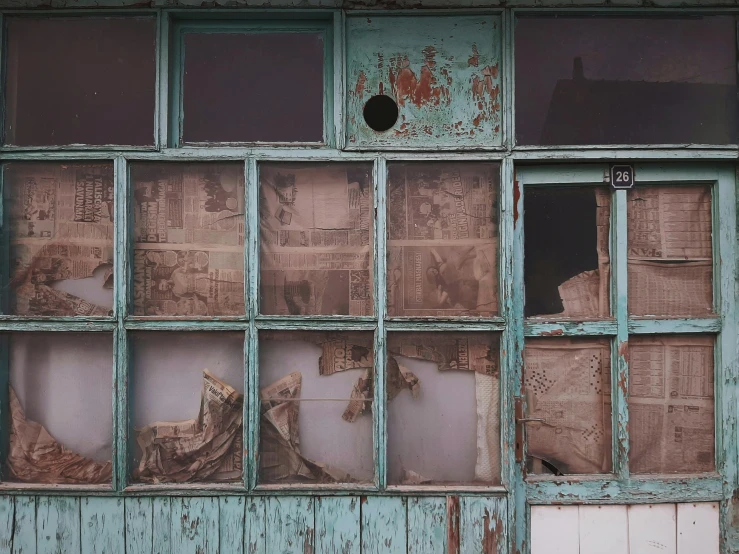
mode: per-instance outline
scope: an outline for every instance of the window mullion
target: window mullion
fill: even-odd
[[[385,321],[387,312],[386,299],[386,231],[387,165],[384,157],[380,156],[375,159],[373,181],[375,185],[374,196],[375,217],[373,262],[374,266],[374,302],[377,325],[374,340],[374,349],[375,379],[373,407],[375,458],[375,483],[381,489],[385,489],[387,482],[386,456],[387,442],[386,383],[386,338]]]
[[[246,276],[245,281],[247,305],[246,312],[249,319],[249,326],[246,336],[245,359],[245,410],[244,428],[247,457],[244,468],[247,489],[252,489],[257,485],[259,434],[259,386],[258,363],[258,339],[255,318],[259,311],[259,212],[258,171],[256,158],[251,157],[246,160],[245,167],[246,244],[245,249]]]
[[[155,143],[158,149],[168,147],[169,84],[169,13],[166,11],[159,10],[157,15],[158,19],[157,50],[158,51],[157,60],[156,88],[157,96],[155,110],[156,117],[155,126],[156,139]]]
[[[613,470],[619,479],[629,479],[629,448],[628,421],[629,415],[627,402],[628,396],[628,316],[627,293],[627,191],[618,189],[615,193],[615,199],[611,221],[612,275],[612,302],[617,328],[615,342],[612,346],[612,413],[613,447]]]

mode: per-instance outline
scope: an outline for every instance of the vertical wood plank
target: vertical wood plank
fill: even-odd
[[[6,495],[7,496],[0,496],[0,552],[10,552],[13,540],[14,528],[14,497]]]
[[[719,508],[718,503],[686,503],[677,505],[677,554],[719,554]]]
[[[360,499],[356,497],[320,497],[315,499],[316,554],[360,554]]]
[[[152,498],[146,497],[137,498],[130,497],[125,500],[126,554],[152,554],[153,544],[153,502]]]
[[[445,497],[412,497],[407,499],[407,554],[447,554],[447,502]]]
[[[579,554],[579,511],[577,506],[531,506],[531,554]]]
[[[580,554],[628,554],[628,522],[627,507],[623,505],[615,505],[611,506],[579,506],[579,526]]]
[[[306,496],[289,497],[270,497],[266,499],[266,539],[267,551],[271,554],[312,554],[314,550],[314,499]]]
[[[219,552],[223,553],[244,554],[245,501],[244,497],[240,496],[224,496],[219,499],[219,534],[220,548]]]
[[[244,541],[246,554],[266,554],[266,503],[264,497],[252,497],[247,498],[245,510],[245,526]]]
[[[471,554],[479,553],[486,554],[504,554],[507,550],[507,501],[503,498],[477,497],[460,497],[460,552]]]
[[[84,497],[80,498],[81,506],[80,514],[81,522],[81,548],[82,554],[125,554],[126,548],[124,535],[125,531],[125,515],[124,500],[120,498],[90,497]]]
[[[15,499],[15,519],[12,554],[36,554],[37,549],[36,544],[37,540],[36,531],[36,497],[32,496],[17,496]]]
[[[677,527],[676,504],[658,504],[654,505],[628,505],[629,554],[676,554],[677,550],[676,537]]]
[[[37,501],[37,554],[81,554],[80,531],[80,498],[56,496],[38,496]]]
[[[171,552],[179,554],[217,554],[219,550],[219,506],[217,498],[209,497],[171,498]]]
[[[406,499],[402,497],[362,497],[361,503],[361,554],[407,554],[406,504]]]
[[[171,499],[168,497],[155,497],[152,502],[152,548],[153,554],[169,554],[173,552],[172,547],[171,528]]]

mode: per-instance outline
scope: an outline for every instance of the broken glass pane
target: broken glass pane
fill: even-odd
[[[389,316],[469,316],[490,317],[498,314],[498,205],[499,165],[484,163],[433,163],[392,163],[388,165],[387,236],[387,283]]]
[[[113,226],[114,210],[113,163],[102,164],[23,162],[14,162],[4,166],[4,215],[9,243],[10,259],[7,314],[30,316],[111,316],[113,301]]]
[[[260,166],[260,219],[261,235],[260,308],[262,314],[285,315],[347,315],[364,316],[373,314],[372,232],[374,215],[371,178],[372,169],[370,164],[290,164],[265,164]]]
[[[714,340],[712,336],[679,335],[675,336],[645,336],[631,337],[629,341],[629,391],[630,469],[632,473],[694,473],[709,472],[714,469],[714,363],[713,358]]]
[[[1,336],[4,350],[8,344],[10,373],[9,455],[6,461],[5,480],[44,484],[108,484],[112,477],[112,404],[113,338],[110,333],[82,333],[50,332],[46,333],[12,333]]]
[[[239,163],[162,164],[133,163],[130,172],[133,192],[134,222],[134,290],[133,315],[196,317],[208,316],[241,315],[245,313],[244,290],[244,238],[245,234],[244,181],[243,165]]]
[[[713,311],[712,270],[711,191],[709,186],[646,186],[628,191],[628,304],[630,314],[638,316],[709,316]]]
[[[610,472],[612,455],[611,438],[610,365],[610,343],[609,339],[573,338],[534,338],[526,340],[525,353],[524,383],[529,421],[526,426],[529,473],[549,473],[557,475],[578,474],[600,474]]]
[[[517,18],[515,31],[516,105],[516,142],[520,145],[666,144],[737,144],[737,116],[736,25],[734,16],[693,16],[687,17],[538,16]]]
[[[489,333],[437,333],[398,333],[388,334],[387,391],[388,405],[388,482],[395,485],[492,485],[500,483],[500,409],[499,335]]]
[[[130,400],[132,405],[131,433],[132,475],[134,481],[144,483],[241,482],[244,450],[243,445],[244,334],[237,332],[137,332],[131,334],[132,367]]]
[[[551,317],[603,318],[609,316],[610,274],[609,245],[611,193],[603,187],[546,187],[526,188],[524,192],[524,254],[525,316],[530,317]]]
[[[372,332],[290,332],[264,331],[259,333],[260,423],[259,481],[263,484],[295,483],[316,484],[371,482],[374,475],[373,427],[372,413],[374,370]]]

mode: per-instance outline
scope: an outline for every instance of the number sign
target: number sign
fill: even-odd
[[[633,167],[628,165],[612,165],[610,169],[610,174],[611,184],[614,189],[631,189],[634,185],[634,174]]]

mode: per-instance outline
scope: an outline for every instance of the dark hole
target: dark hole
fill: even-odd
[[[364,107],[363,114],[364,119],[367,125],[374,130],[380,132],[386,131],[393,127],[397,120],[399,111],[395,100],[386,95],[375,95],[368,100]]]

